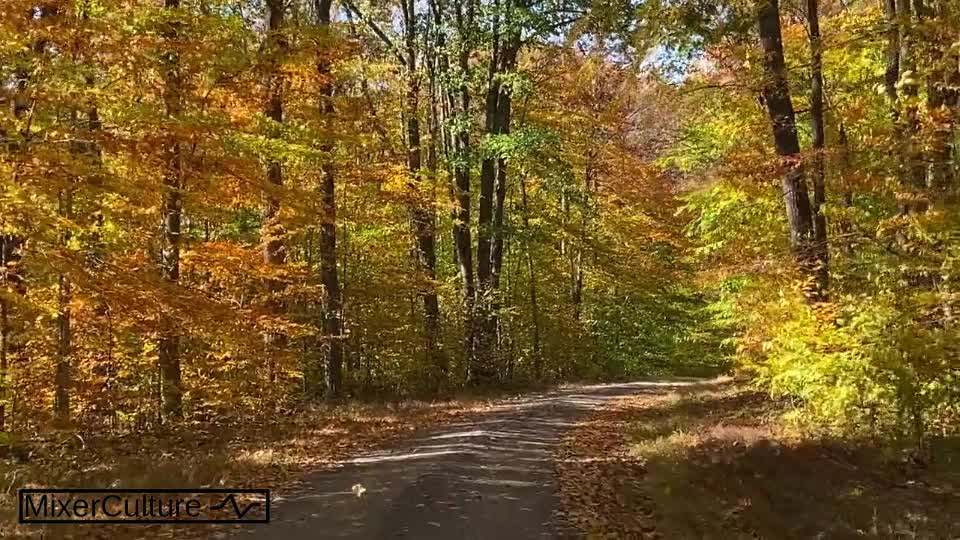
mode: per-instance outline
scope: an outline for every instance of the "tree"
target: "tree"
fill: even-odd
[[[826,201],[825,174],[825,125],[822,56],[822,41],[820,32],[818,0],[807,0],[807,20],[810,39],[811,63],[811,92],[810,99],[811,107],[810,116],[813,152],[811,171],[814,194],[811,211],[813,215],[813,233],[816,283],[814,295],[821,300],[826,297],[829,281],[829,256],[827,232],[827,223],[823,208]]]
[[[175,133],[167,133],[164,152],[165,171],[162,209],[163,245],[160,255],[160,270],[164,279],[175,286],[180,280],[181,227],[184,180],[182,146]],[[165,418],[176,420],[182,417],[182,387],[180,357],[180,341],[175,322],[167,318],[160,324],[160,336],[157,349],[161,381],[162,414]],[[171,15],[162,33],[168,47],[161,58],[164,77],[163,99],[166,109],[166,116],[175,123],[183,110],[182,76],[177,48],[180,0],[164,0],[164,6]]]
[[[436,278],[435,217],[430,193],[423,193],[422,156],[419,109],[420,80],[422,76],[417,67],[418,47],[416,3],[412,0],[401,0],[401,9],[404,23],[407,85],[405,109],[407,146],[407,163],[411,179],[409,185],[413,199],[411,203],[411,220],[415,241],[415,261],[425,283],[420,296],[423,303],[427,361],[433,371],[432,376],[438,385],[445,376],[448,368],[445,356],[440,347],[441,334],[439,304],[434,282]]]
[[[503,260],[504,215],[507,184],[507,161],[490,148],[481,163],[478,220],[477,262],[478,298],[478,328],[476,363],[472,371],[472,377],[479,382],[491,379],[496,373],[499,322],[497,312],[500,276]],[[523,3],[515,6],[510,2],[501,7],[498,2],[492,12],[490,57],[487,71],[484,125],[489,141],[510,133],[511,104],[510,89],[504,83],[504,79],[514,67],[521,43],[519,22],[515,20],[515,12],[524,8]]]
[[[918,140],[919,122],[917,105],[918,93],[917,68],[914,47],[915,39],[912,0],[896,0],[896,11],[898,27],[899,57],[899,78],[897,84],[900,92],[899,103],[904,113],[901,117],[901,125],[898,130],[899,144],[903,161],[903,168],[901,172],[901,183],[913,191],[903,205],[902,212],[924,211],[928,205],[919,192],[925,188],[926,178],[926,169],[923,163],[922,151]]]
[[[283,0],[268,0],[266,4],[268,25],[265,46],[268,66],[265,116],[274,123],[272,136],[277,139],[283,123],[283,95],[285,80],[277,67],[288,44],[283,34],[285,7]],[[262,238],[264,264],[278,266],[285,264],[284,228],[280,218],[281,203],[277,191],[283,187],[283,172],[282,165],[276,158],[269,158],[266,167],[267,192],[263,215]],[[267,300],[270,310],[276,312],[282,308],[282,302],[275,298],[281,291],[282,285],[276,278],[267,279],[266,288]],[[275,331],[268,331],[265,337],[268,349],[274,348],[283,342],[282,334]],[[271,381],[275,378],[275,351],[268,350],[268,370]]]
[[[326,393],[328,398],[339,398],[342,392],[342,360],[343,356],[342,331],[342,302],[337,260],[336,215],[336,189],[334,164],[331,157],[326,157],[321,164],[321,176],[320,195],[321,199],[320,232],[320,276],[323,287],[322,346],[324,360]],[[331,60],[322,53],[316,64],[320,79],[320,90],[319,111],[327,125],[332,125],[335,113],[333,101],[334,86],[331,74]],[[329,36],[331,32],[331,0],[317,0],[316,8],[319,27]],[[320,144],[321,153],[331,154],[334,147],[329,141]]]
[[[783,50],[778,0],[761,0],[758,7],[759,34],[763,53],[763,80],[761,92],[773,130],[775,149],[781,160],[782,174],[782,189],[789,226],[791,243],[796,259],[807,272],[812,272],[816,263],[814,256],[814,229],[812,211],[801,157],[794,110],[789,89]]]

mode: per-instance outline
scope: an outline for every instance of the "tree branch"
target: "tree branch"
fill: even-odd
[[[371,20],[363,15],[356,7],[351,0],[343,0],[343,4],[347,9],[355,14],[358,19],[368,26],[371,30],[391,51],[397,60],[402,66],[407,67],[407,63],[401,52],[387,35]]]

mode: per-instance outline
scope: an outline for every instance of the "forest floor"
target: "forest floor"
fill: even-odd
[[[213,426],[192,425],[164,434],[108,437],[65,432],[30,446],[27,454],[0,460],[4,485],[0,487],[0,538],[177,538],[418,538],[661,538],[665,539],[960,538],[960,440],[935,440],[934,461],[921,467],[905,453],[866,441],[835,440],[805,436],[781,423],[784,405],[724,380],[665,380],[661,381],[569,387],[508,398],[476,397],[440,403],[322,407],[257,423]],[[16,489],[23,486],[90,487],[270,487],[275,495],[272,524],[254,527],[84,526],[16,527]]]
[[[181,425],[174,431],[115,434],[104,432],[59,431],[27,439],[6,447],[0,465],[0,538],[69,538],[116,538],[156,537],[165,533],[161,527],[99,527],[97,532],[88,527],[54,527],[16,526],[17,489],[25,487],[92,487],[155,488],[208,487],[292,489],[306,473],[330,467],[349,456],[380,447],[424,429],[454,423],[482,412],[496,402],[495,396],[476,395],[440,402],[409,401],[384,404],[353,403],[334,406],[320,405],[268,417],[243,420],[220,418],[213,422]]]
[[[293,411],[283,415],[238,422],[223,418],[209,424],[186,424],[166,433],[149,432],[113,436],[103,433],[62,431],[20,442],[0,462],[0,472],[6,484],[0,487],[0,538],[86,539],[203,538],[237,534],[268,538],[395,537],[399,527],[411,538],[489,538],[508,519],[516,532],[553,531],[559,506],[552,456],[564,433],[605,402],[641,392],[660,393],[685,381],[563,386],[550,392],[528,392],[510,397],[499,395],[462,396],[442,403],[406,402],[390,405],[351,404]],[[272,490],[271,524],[233,529],[224,526],[110,525],[16,525],[18,487],[101,487],[172,488],[195,487],[268,488]],[[358,497],[353,486],[361,486],[366,495]]]
[[[960,441],[951,438],[934,441],[933,462],[920,466],[909,453],[867,441],[838,440],[804,435],[784,425],[780,419],[786,406],[729,382],[681,388],[666,394],[632,396],[609,404],[568,434],[556,455],[564,514],[590,538],[737,539],[865,538],[944,539],[960,538]]]

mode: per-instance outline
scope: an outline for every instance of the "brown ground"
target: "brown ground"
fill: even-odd
[[[514,397],[474,396],[443,403],[406,403],[396,406],[349,405],[296,411],[286,415],[230,423],[221,418],[216,425],[190,424],[170,433],[115,436],[63,432],[16,446],[18,454],[27,454],[27,460],[4,459],[10,488],[0,493],[0,538],[89,539],[117,540],[172,537],[181,540],[237,536],[244,538],[355,538],[518,539],[568,537],[558,511],[560,502],[554,476],[553,452],[569,428],[607,402],[638,393],[661,394],[687,382],[653,381],[633,383],[569,386],[545,393],[526,393]],[[121,487],[125,488],[248,487],[272,489],[271,524],[234,527],[222,525],[82,525],[14,526],[18,487]],[[365,495],[357,496],[354,487],[363,486]]]
[[[0,538],[63,538],[126,538],[170,536],[172,528],[152,526],[47,527],[16,526],[17,489],[24,487],[122,487],[126,488],[203,487],[268,487],[278,493],[295,488],[299,480],[306,472],[324,468],[347,456],[371,449],[420,430],[456,422],[486,409],[492,401],[484,397],[472,397],[448,402],[407,402],[395,405],[344,405],[337,407],[321,406],[280,415],[237,422],[221,420],[215,423],[186,425],[173,432],[117,435],[90,433],[58,432],[8,447],[0,462]],[[188,532],[180,531],[176,535],[207,536],[202,527],[192,526]]]
[[[919,466],[905,454],[864,441],[836,440],[800,436],[778,423],[782,406],[729,383],[704,385],[661,396],[632,396],[603,409],[569,435],[558,455],[559,480],[565,513],[591,538],[742,539],[878,538],[931,539],[960,538],[960,441],[936,440],[932,464]]]

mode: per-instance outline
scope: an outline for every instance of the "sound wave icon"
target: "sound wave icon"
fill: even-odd
[[[241,510],[240,506],[237,502],[234,494],[229,494],[220,501],[217,505],[213,505],[208,508],[213,511],[223,510],[228,502],[231,504],[237,519],[241,519],[253,508],[261,506],[261,502],[253,502],[247,505]]]

